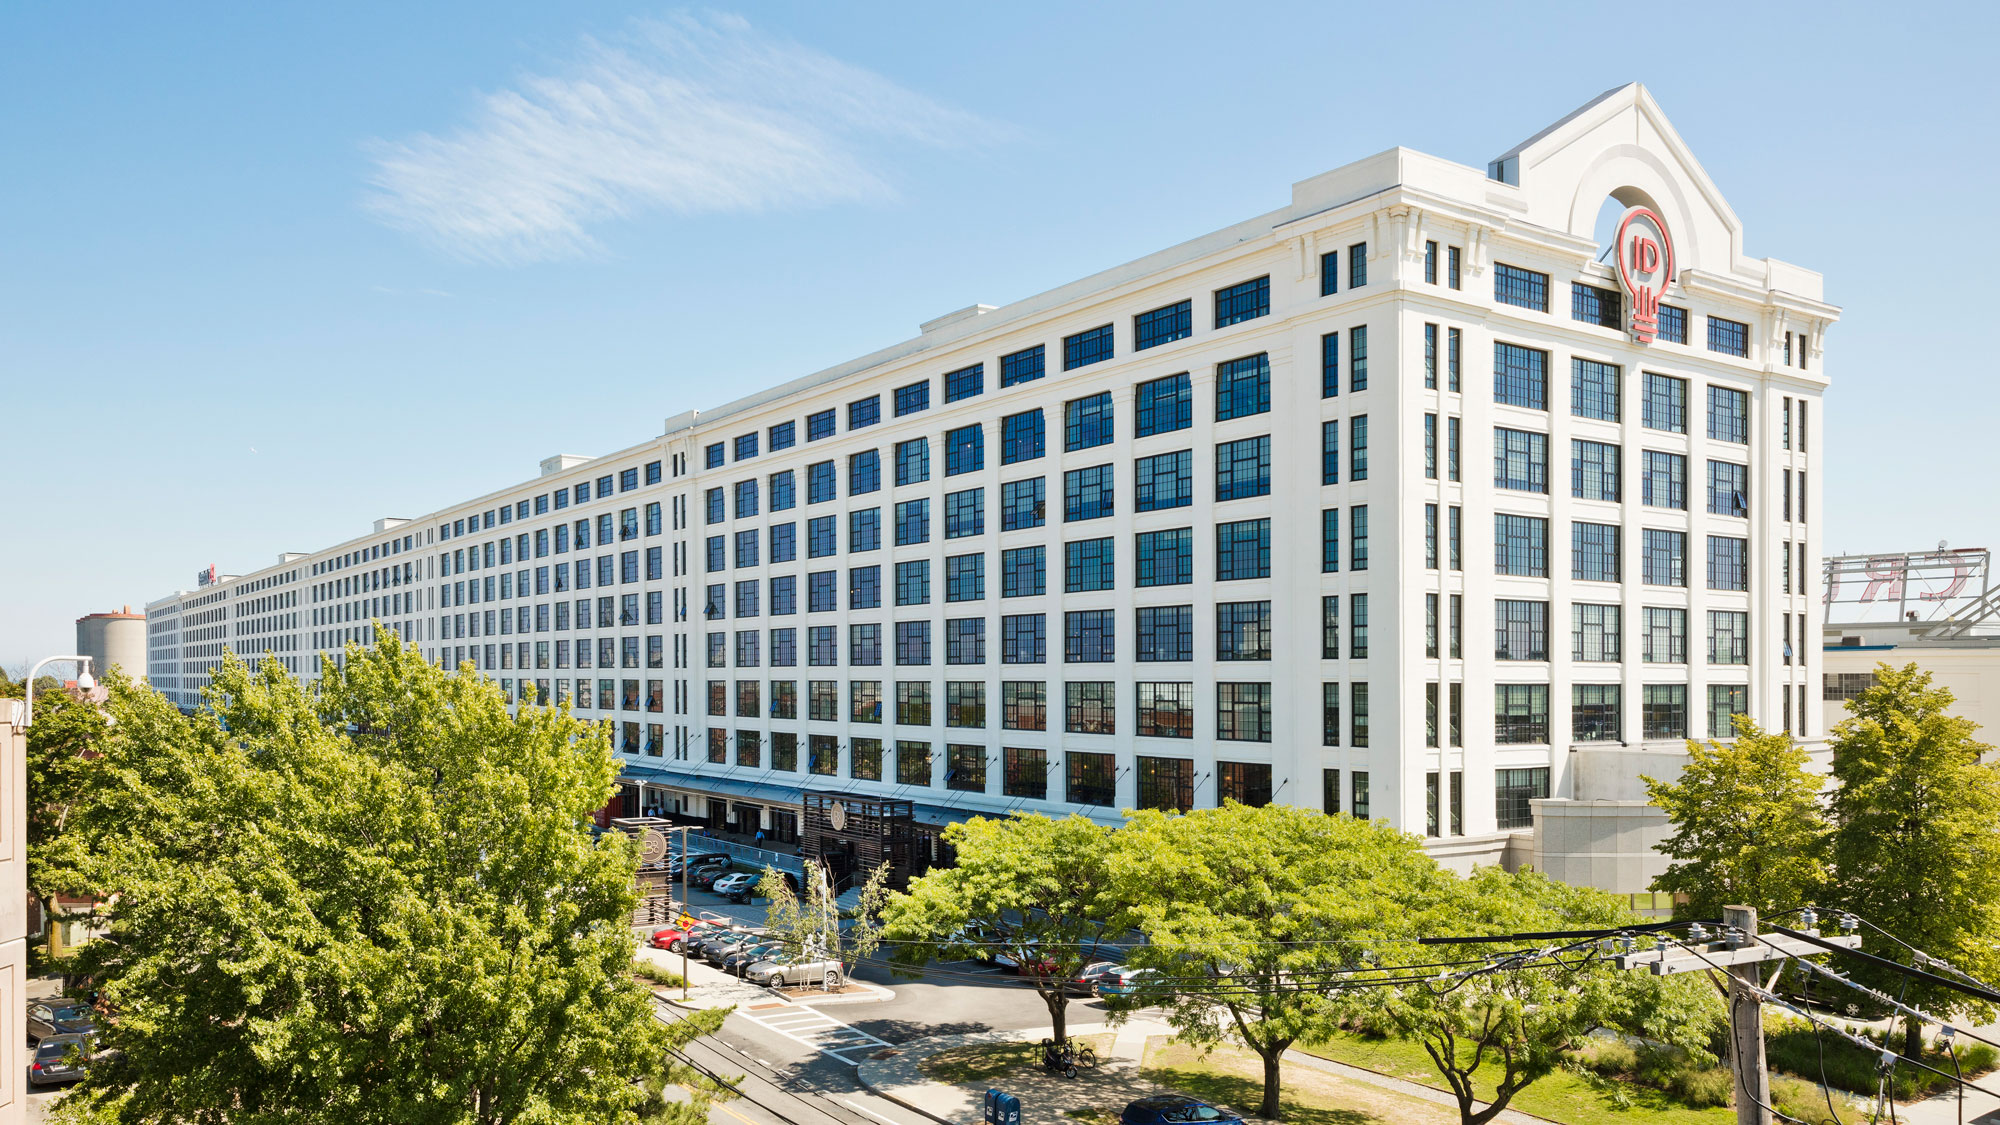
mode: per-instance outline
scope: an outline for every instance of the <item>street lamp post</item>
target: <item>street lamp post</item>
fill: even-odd
[[[35,679],[41,668],[55,662],[70,661],[79,664],[78,686],[86,691],[96,686],[89,670],[92,664],[92,657],[72,654],[47,657],[32,666],[27,677],[25,687],[25,705],[22,725],[23,729],[31,725],[33,716],[33,700]]]

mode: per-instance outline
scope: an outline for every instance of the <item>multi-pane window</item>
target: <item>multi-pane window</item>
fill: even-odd
[[[1045,347],[1039,344],[1002,357],[1000,383],[1002,389],[1042,378],[1045,373]]]
[[[1572,523],[1573,535],[1573,579],[1588,581],[1615,582],[1622,580],[1619,551],[1620,530],[1618,526],[1577,521]]]
[[[1046,800],[1048,768],[1047,752],[1044,748],[1003,748],[1003,795],[1036,800]]]
[[[1216,501],[1222,501],[1268,495],[1270,491],[1270,436],[1260,436],[1217,444],[1216,449]]]
[[[1613,329],[1621,328],[1622,323],[1620,294],[1615,290],[1602,288],[1575,281],[1572,286],[1572,318],[1576,321]]]
[[[1495,263],[1495,300],[1500,303],[1542,312],[1549,312],[1549,275],[1502,263]]]
[[[1643,450],[1642,455],[1642,503],[1647,506],[1680,510],[1686,510],[1686,456],[1652,450]]]
[[[1743,591],[1748,589],[1748,540],[1744,538],[1719,536],[1708,536],[1707,541],[1707,588],[1714,590]]]
[[[976,364],[948,373],[944,377],[944,402],[949,403],[980,395],[984,390],[984,379],[983,364]]]
[[[949,619],[945,620],[946,654],[947,664],[961,665],[984,664],[985,618],[966,618],[962,619]]]
[[[836,666],[838,662],[838,640],[836,626],[816,626],[808,630],[808,657],[810,666],[823,667]]]
[[[1549,687],[1545,684],[1495,684],[1495,742],[1499,744],[1545,744],[1549,742]]]
[[[1714,440],[1743,444],[1749,443],[1749,394],[1745,391],[1712,385],[1707,388],[1708,406],[1708,436]]]
[[[1065,592],[1072,593],[1114,589],[1115,584],[1114,539],[1102,538],[1065,543]]]
[[[909,501],[898,502],[895,507],[896,542],[898,546],[918,545],[929,541],[929,519],[928,498]]]
[[[1216,581],[1226,581],[1270,577],[1270,519],[1258,519],[1218,524],[1216,530],[1217,565]]]
[[[1217,364],[1217,384],[1216,421],[1222,421],[1270,412],[1270,369],[1267,352]]]
[[[1215,316],[1215,327],[1219,328],[1267,315],[1270,310],[1270,278],[1266,276],[1214,291]]]
[[[932,723],[931,694],[931,684],[927,681],[906,681],[897,683],[896,723],[900,725],[927,726]]]
[[[1215,685],[1217,696],[1216,739],[1222,741],[1271,742],[1272,685],[1268,683],[1240,683],[1222,682]],[[1270,765],[1244,767],[1249,771],[1261,770],[1261,784],[1251,784],[1241,795],[1229,793],[1225,778],[1222,795],[1246,803],[1270,803]],[[1219,778],[1224,776],[1230,763],[1218,763]]]
[[[1455,290],[1461,288],[1461,264],[1462,252],[1459,246],[1447,246],[1446,251],[1446,281],[1447,287]]]
[[[1114,353],[1113,326],[1108,324],[1069,336],[1064,338],[1064,369],[1069,370],[1111,359]]]
[[[1621,499],[1620,478],[1620,446],[1613,444],[1574,439],[1572,443],[1572,495],[1578,498],[1616,502]]]
[[[1498,513],[1495,517],[1496,573],[1527,577],[1547,577],[1547,522],[1544,518]]]
[[[1749,326],[1745,323],[1713,316],[1708,316],[1708,350],[1719,353],[1747,359]]]
[[[881,486],[880,459],[878,450],[867,450],[851,455],[849,459],[849,495],[859,495],[878,491]]]
[[[1341,651],[1340,634],[1340,598],[1336,595],[1327,595],[1322,597],[1322,659],[1339,659]]]
[[[1001,491],[1003,530],[1021,530],[1044,526],[1045,521],[1045,478],[1035,477],[1003,483]]]
[[[1138,533],[1135,538],[1135,584],[1140,587],[1188,584],[1193,582],[1193,548],[1191,527],[1159,531]]]
[[[981,600],[984,596],[984,553],[973,553],[946,557],[944,562],[947,587],[946,602],[960,602]]]
[[[833,436],[837,431],[837,421],[836,412],[831,408],[807,416],[807,438],[808,442],[820,440]]]
[[[1643,375],[1642,424],[1647,428],[1674,433],[1687,433],[1687,380],[1646,371]]]
[[[1108,444],[1114,439],[1113,424],[1113,404],[1109,391],[1073,400],[1065,404],[1065,450],[1071,452]]]
[[[849,625],[849,664],[857,666],[879,666],[882,662],[881,639],[881,625],[877,623]]]
[[[1370,545],[1369,534],[1368,505],[1354,505],[1349,510],[1349,569],[1355,571],[1368,570]]]
[[[896,564],[896,605],[901,606],[930,604],[930,560],[902,561]]]
[[[1111,806],[1116,801],[1116,758],[1114,754],[1067,750],[1066,755],[1066,798],[1069,803],[1096,806]]]
[[[1136,808],[1185,813],[1193,808],[1194,762],[1188,759],[1141,756],[1135,758],[1135,774],[1137,789]]]
[[[1368,328],[1364,325],[1352,327],[1349,331],[1349,369],[1348,382],[1350,390],[1358,392],[1366,389],[1368,384]]]
[[[1687,610],[1676,607],[1643,607],[1641,613],[1641,660],[1646,663],[1683,664],[1687,662]]]
[[[1658,337],[1660,341],[1685,345],[1688,340],[1687,326],[1688,320],[1688,311],[1684,308],[1663,304],[1658,309]]]
[[[1709,513],[1748,518],[1748,466],[1726,462],[1710,460],[1708,464],[1708,496],[1707,509]]]
[[[946,477],[984,469],[983,427],[976,423],[948,431],[944,436],[946,455]]]
[[[877,550],[880,546],[880,507],[849,512],[849,552],[861,552]]]
[[[1622,662],[1621,606],[1612,604],[1574,603],[1572,607],[1572,659],[1581,662]]]
[[[1349,625],[1349,656],[1353,659],[1366,659],[1369,654],[1369,599],[1366,593],[1350,594]]]
[[[1006,598],[1043,595],[1046,587],[1045,571],[1046,567],[1044,545],[1002,550],[1001,558],[1002,597]]]
[[[986,724],[985,682],[981,681],[947,681],[945,685],[945,710],[947,726],[959,728],[983,728]]]
[[[1135,505],[1137,511],[1153,511],[1187,506],[1193,503],[1191,480],[1192,450],[1183,450],[1137,459],[1135,466]]]
[[[1193,660],[1193,606],[1140,606],[1135,612],[1135,645],[1136,659],[1141,662],[1182,662]]]
[[[1322,373],[1322,398],[1336,397],[1339,392],[1339,334],[1335,332],[1322,335],[1321,359]]]
[[[1648,739],[1682,739],[1686,737],[1687,726],[1686,707],[1686,684],[1649,684],[1642,687],[1642,737]]]
[[[896,443],[895,448],[895,480],[898,487],[928,481],[930,477],[928,439],[921,437]]]
[[[1271,601],[1255,601],[1235,603],[1220,603],[1216,604],[1217,632],[1216,660],[1221,661],[1262,661],[1271,659]]]
[[[1044,454],[1045,442],[1044,412],[1039,408],[1002,418],[1002,465],[1041,458]]]
[[[1069,733],[1098,734],[1115,734],[1115,683],[1102,681],[1067,682],[1065,701],[1065,731]]]
[[[925,380],[898,388],[894,391],[894,415],[900,417],[925,410],[929,407],[930,391],[930,382]]]
[[[1064,475],[1065,522],[1075,522],[1112,516],[1115,510],[1113,465],[1107,464],[1067,471]]]
[[[1353,416],[1349,421],[1349,480],[1357,482],[1368,479],[1369,467],[1369,444],[1368,415]]]
[[[1046,617],[1042,614],[1005,615],[1001,619],[1002,662],[1008,664],[1037,664],[1046,662]]]
[[[1533,827],[1533,800],[1549,797],[1550,772],[1548,767],[1499,768],[1495,772],[1496,826],[1502,830]]]
[[[945,784],[946,789],[973,792],[983,792],[986,787],[986,778],[988,762],[986,748],[980,745],[948,743],[946,747]]]
[[[1708,686],[1709,718],[1708,736],[1712,739],[1732,738],[1736,736],[1733,721],[1735,717],[1747,714],[1748,686],[1739,684],[1712,684]]]
[[[1188,337],[1192,332],[1191,301],[1184,300],[1173,304],[1138,314],[1134,324],[1134,351],[1143,350]]]
[[[1495,601],[1495,659],[1506,661],[1548,661],[1548,619],[1549,603],[1541,601],[1500,599]]]
[[[1620,405],[1621,370],[1619,366],[1580,358],[1572,358],[1572,415],[1615,422],[1621,419]]]
[[[1322,511],[1322,573],[1336,573],[1340,570],[1339,531],[1339,518],[1340,510],[1336,508],[1329,508]]]
[[[1322,484],[1339,484],[1340,477],[1339,454],[1339,420],[1326,420],[1322,424]]]
[[[1749,617],[1747,612],[1710,610],[1708,614],[1708,663],[1714,665],[1742,665],[1748,663]]]
[[[1425,479],[1435,480],[1438,476],[1438,416],[1434,413],[1427,413],[1423,415],[1422,430],[1423,452],[1423,466]]]
[[[1648,585],[1683,587],[1687,585],[1685,567],[1687,536],[1684,532],[1647,528],[1642,530],[1641,546],[1642,582]]]
[[[834,462],[830,460],[811,464],[807,467],[808,487],[808,504],[816,504],[827,502],[837,498],[837,474]]]
[[[945,518],[945,538],[949,539],[984,534],[984,516],[983,489],[976,488],[946,494],[944,498]]]
[[[770,508],[772,512],[789,510],[796,506],[795,476],[792,470],[786,470],[771,475],[769,482]]]
[[[880,396],[876,395],[849,404],[849,431],[874,425],[879,422],[881,405]]]
[[[1141,383],[1136,387],[1135,437],[1143,437],[1192,427],[1191,379],[1187,372]]]
[[[753,478],[737,483],[735,490],[735,514],[738,519],[757,516],[759,509],[759,482]],[[581,548],[588,546],[588,521],[578,521],[577,547]],[[657,524],[649,534],[658,534]]]
[[[1422,365],[1424,385],[1426,389],[1437,389],[1438,336],[1438,325],[1431,323],[1425,323],[1422,330]]]
[[[1547,460],[1547,436],[1542,433],[1495,428],[1495,488],[1543,493],[1548,493]]]
[[[1193,737],[1193,684],[1186,682],[1142,682],[1134,684],[1137,701],[1137,723],[1135,733],[1141,736],[1189,739]]]
[[[1065,632],[1064,661],[1068,663],[1092,663],[1111,662],[1115,657],[1115,610],[1090,610],[1086,611],[1070,611],[1065,614]]]
[[[926,666],[930,664],[931,622],[927,621],[895,623],[895,662],[900,666]]]
[[[1331,251],[1320,254],[1321,296],[1337,294],[1338,290],[1338,251]]]
[[[793,447],[796,443],[796,430],[795,423],[789,421],[775,424],[769,428],[769,449],[774,452]]]
[[[1439,254],[1439,244],[1434,240],[1427,240],[1424,245],[1423,272],[1423,278],[1426,284],[1436,284],[1438,280]]]
[[[1548,352],[1503,342],[1495,342],[1494,391],[1496,403],[1539,410],[1546,410]]]
[[[1363,242],[1352,245],[1347,250],[1349,263],[1348,282],[1350,289],[1364,286],[1367,282],[1367,244]]]
[[[1615,684],[1578,684],[1572,686],[1572,740],[1577,741],[1616,741],[1620,739],[1621,719],[1621,688]]]

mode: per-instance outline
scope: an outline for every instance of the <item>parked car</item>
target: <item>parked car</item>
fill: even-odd
[[[648,942],[653,948],[677,952],[689,937],[688,931],[675,927],[668,927],[655,930]]]
[[[742,931],[717,928],[692,939],[687,950],[690,956],[705,959],[713,948],[725,943],[732,943],[747,935]]]
[[[1114,973],[1123,971],[1125,967],[1118,963],[1107,961],[1098,961],[1086,965],[1068,980],[1066,987],[1069,995],[1086,996],[1094,995],[1097,983]]]
[[[800,960],[786,956],[754,963],[745,971],[745,979],[760,985],[796,985],[819,984],[831,973],[837,982],[844,980],[844,967],[841,962],[828,959]]]
[[[35,1051],[29,1074],[29,1084],[36,1086],[49,1086],[81,1080],[85,1075],[95,1047],[95,1035],[66,1033],[48,1036],[42,1039]]]
[[[41,1002],[28,1005],[26,1022],[28,1040],[37,1041],[50,1036],[88,1033],[94,1030],[93,1010],[85,1006],[66,1003],[53,1003]]]
[[[755,935],[744,933],[732,937],[705,944],[703,954],[704,959],[711,965],[720,968],[724,963],[728,955],[738,950],[755,946],[761,939]]]
[[[711,888],[716,893],[739,903],[748,904],[751,900],[761,878],[760,875],[742,872],[738,872],[725,875],[715,880]]]
[[[688,879],[693,886],[701,888],[711,888],[717,880],[730,873],[729,867],[725,864],[708,866],[694,870]]]
[[[770,958],[784,950],[782,944],[761,939],[731,950],[725,955],[720,966],[724,971],[742,977],[751,964]]]
[[[1121,967],[1117,971],[1106,973],[1096,984],[1095,991],[1100,998],[1130,1002],[1142,1001],[1149,994],[1162,994],[1165,988],[1156,969],[1133,969]]]
[[[993,963],[1010,972],[1018,974],[1024,971],[1024,965],[1037,964],[1046,961],[1037,953],[1037,943],[1033,938],[1005,944],[997,948],[992,958]]]
[[[1146,1097],[1130,1102],[1121,1115],[1121,1125],[1187,1125],[1194,1122],[1203,1125],[1242,1125],[1242,1118],[1233,1113],[1182,1095],[1167,1094]]]

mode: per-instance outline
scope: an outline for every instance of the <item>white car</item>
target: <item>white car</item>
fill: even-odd
[[[831,979],[836,988],[844,981],[844,968],[841,962],[829,959],[799,960],[788,955],[754,963],[745,970],[744,978],[753,983],[767,986],[819,984]]]
[[[729,899],[743,903],[748,903],[761,879],[760,875],[739,872],[727,875],[716,880],[711,889],[717,894]]]

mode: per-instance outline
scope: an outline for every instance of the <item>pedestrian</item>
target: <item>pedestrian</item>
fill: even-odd
[[[763,829],[759,828],[755,834],[755,840],[756,844],[760,849],[763,845],[765,840],[765,833]]]

